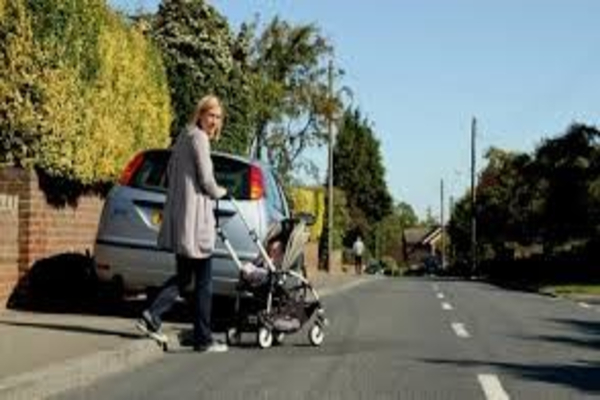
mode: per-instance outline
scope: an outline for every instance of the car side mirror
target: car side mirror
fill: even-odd
[[[294,217],[299,220],[302,220],[305,224],[307,226],[313,226],[316,221],[316,219],[314,215],[310,213],[304,212],[299,212],[301,213],[297,213]]]

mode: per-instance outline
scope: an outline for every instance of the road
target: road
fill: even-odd
[[[484,283],[438,279],[389,279],[375,280],[325,298],[331,324],[322,348],[310,347],[304,333],[289,337],[283,346],[262,351],[249,345],[221,354],[195,354],[187,350],[178,351],[128,374],[110,378],[90,387],[64,395],[61,399],[390,399],[573,399],[600,398],[600,312],[594,308],[585,308],[574,302],[528,293],[501,289]]]

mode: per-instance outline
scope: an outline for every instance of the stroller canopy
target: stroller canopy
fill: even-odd
[[[283,259],[280,266],[275,266],[283,270],[288,270],[297,267],[297,263],[301,255],[303,254],[305,245],[308,240],[309,234],[306,230],[306,224],[303,220],[287,219],[271,225],[267,233],[265,243],[268,244],[276,240],[281,240],[285,246]]]

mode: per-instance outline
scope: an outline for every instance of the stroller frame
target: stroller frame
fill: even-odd
[[[241,345],[242,333],[247,332],[256,333],[256,339],[260,348],[268,348],[275,344],[282,344],[285,335],[296,333],[309,323],[313,323],[308,332],[308,339],[313,346],[320,346],[324,340],[325,328],[328,323],[322,303],[317,292],[306,278],[296,271],[279,269],[275,265],[256,232],[249,224],[236,200],[232,198],[228,198],[247,230],[250,237],[257,248],[260,256],[268,271],[266,282],[257,287],[253,287],[244,281],[242,275],[242,263],[217,218],[217,234],[223,243],[238,269],[240,278],[236,291],[234,325],[226,330],[227,343],[231,345]],[[292,322],[295,317],[295,325],[282,326],[286,320]],[[243,299],[251,304],[242,305]],[[305,227],[304,223],[301,219],[298,223]],[[291,238],[287,238],[286,249]]]

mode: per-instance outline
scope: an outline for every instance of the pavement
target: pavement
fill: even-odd
[[[108,309],[91,305],[74,304],[70,307],[48,307],[42,311],[8,309],[0,311],[0,399],[31,399],[46,398],[74,388],[88,385],[104,377],[135,368],[163,356],[164,352],[154,341],[143,338],[134,327],[134,323],[145,304],[145,299],[129,299],[116,309]],[[364,275],[359,277],[351,274],[330,274],[319,272],[310,277],[311,282],[322,298],[375,278]],[[180,333],[189,329],[190,325],[182,304],[181,310],[176,310],[165,318],[164,329],[171,339],[170,349],[175,349],[181,346],[178,339]]]

